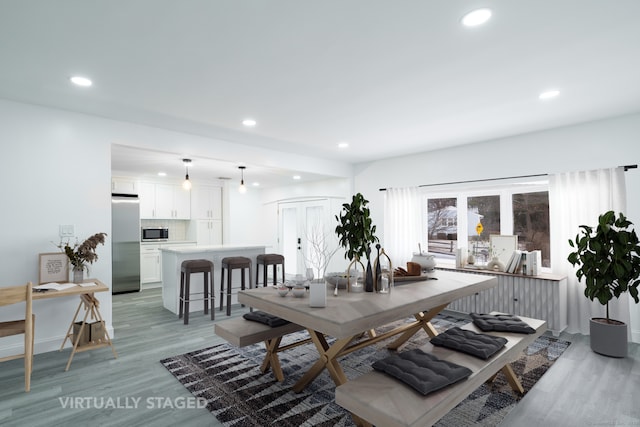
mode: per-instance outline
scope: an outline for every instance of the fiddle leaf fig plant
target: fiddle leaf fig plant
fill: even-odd
[[[609,211],[599,216],[597,226],[594,231],[592,226],[581,225],[579,233],[574,240],[569,240],[570,246],[576,250],[568,255],[568,261],[574,266],[579,266],[576,275],[579,280],[584,277],[586,286],[583,294],[591,300],[597,299],[601,304],[606,306],[606,317],[609,322],[609,301],[628,291],[636,303],[640,302],[637,288],[640,284],[640,243],[632,224],[621,212],[617,218],[614,211]]]
[[[375,236],[376,226],[372,224],[370,216],[370,211],[367,205],[370,202],[360,193],[353,195],[351,203],[344,203],[339,216],[334,216],[339,223],[335,230],[339,238],[340,245],[346,250],[345,254],[345,258],[350,260],[367,255],[370,250],[370,245],[379,241],[378,237]]]

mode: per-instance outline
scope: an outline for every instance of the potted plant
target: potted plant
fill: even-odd
[[[635,301],[639,303],[638,288],[640,281],[640,243],[632,224],[621,212],[617,218],[613,211],[609,211],[599,216],[596,229],[585,225],[580,226],[580,233],[576,236],[575,241],[569,240],[570,246],[576,250],[568,255],[568,261],[574,266],[580,266],[575,275],[580,279],[585,278],[585,296],[591,300],[597,299],[602,305],[606,306],[606,318],[592,318],[590,322],[590,338],[592,351],[614,357],[626,357],[628,337],[626,323],[609,318],[609,301],[628,291]]]
[[[74,281],[76,283],[82,282],[84,270],[88,270],[88,264],[95,262],[98,258],[96,251],[98,244],[104,244],[107,233],[97,233],[86,239],[82,244],[77,242],[72,246],[67,242],[57,246],[64,251],[73,267]]]
[[[351,203],[343,203],[340,215],[335,217],[339,224],[336,228],[335,231],[339,238],[339,243],[345,250],[345,258],[354,262],[358,263],[363,255],[367,255],[367,273],[365,279],[365,287],[367,291],[373,291],[373,276],[369,257],[370,251],[370,245],[379,241],[378,237],[375,236],[376,226],[372,224],[370,216],[370,211],[367,205],[370,202],[360,193],[353,195]]]

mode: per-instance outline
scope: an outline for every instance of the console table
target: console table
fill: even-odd
[[[92,286],[82,286],[78,285],[59,290],[34,291],[32,298],[34,300],[57,298],[69,296],[80,296],[80,302],[68,329],[59,351],[63,350],[65,343],[69,340],[73,346],[65,371],[68,371],[74,356],[78,352],[86,351],[103,347],[110,347],[115,358],[117,358],[117,354],[114,347],[99,309],[99,301],[95,298],[94,293],[110,291],[109,287],[97,279],[86,279],[82,283],[96,283]],[[89,316],[100,324],[101,331],[104,335],[100,338],[85,344],[80,343],[86,328]],[[73,327],[83,306],[85,311],[80,327],[74,337]]]

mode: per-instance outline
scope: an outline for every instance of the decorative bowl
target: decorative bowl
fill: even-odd
[[[282,297],[284,297],[288,294],[289,290],[289,288],[285,287],[278,287],[277,290],[278,294]]]
[[[324,280],[328,283],[334,288],[337,285],[339,289],[346,289],[348,281],[347,276],[345,272],[332,272],[324,274]],[[356,274],[353,270],[351,274]]]
[[[300,298],[304,297],[306,293],[306,289],[303,287],[294,287],[292,291],[294,296],[295,297]]]
[[[411,261],[416,263],[420,265],[422,270],[431,271],[435,269],[436,263],[435,259],[435,255],[431,255],[426,253],[414,253]]]

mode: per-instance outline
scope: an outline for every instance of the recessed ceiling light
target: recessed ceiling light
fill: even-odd
[[[157,174],[158,176],[162,176],[163,177],[167,175],[167,173],[165,172],[158,172]]]
[[[544,92],[543,92],[539,95],[539,99],[543,100],[548,99],[554,98],[558,96],[560,92],[558,91],[560,90],[549,90]]]
[[[343,149],[345,149],[349,147],[349,143],[345,142],[341,142],[338,144],[338,148]]]
[[[471,27],[481,25],[488,21],[492,15],[492,13],[490,9],[483,8],[472,11],[468,13],[462,17],[461,21],[464,26]]]
[[[255,120],[251,119],[246,119],[242,121],[242,124],[247,127],[252,127],[256,126],[257,122]]]
[[[260,183],[258,182],[254,182],[253,181],[252,186],[256,187],[260,186]]]
[[[88,87],[92,86],[92,82],[90,79],[80,76],[74,76],[70,78],[71,82],[78,86],[87,87]]]
[[[295,180],[300,180],[301,178],[301,176],[299,175],[294,175],[293,178]]]

